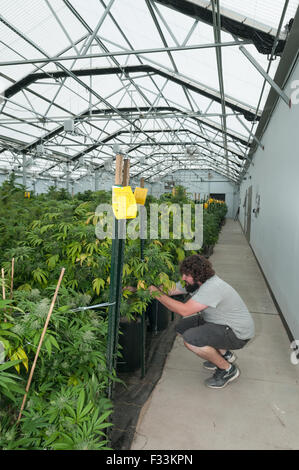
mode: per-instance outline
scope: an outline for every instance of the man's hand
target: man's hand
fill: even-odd
[[[159,290],[158,288],[152,285],[148,287],[148,289],[151,294],[154,292],[158,292]]]
[[[136,290],[136,287],[129,286],[125,286],[124,288],[123,286],[123,290],[127,290],[131,292],[136,292],[137,288]]]

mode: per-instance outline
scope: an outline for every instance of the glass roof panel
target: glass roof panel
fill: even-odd
[[[279,20],[286,0],[221,0],[221,7],[224,7],[264,24],[274,28],[278,27]],[[298,0],[289,0],[284,23],[285,25],[295,15],[298,5]]]
[[[0,94],[3,89],[8,97],[0,105],[0,169],[13,168],[19,155],[5,148],[24,150],[35,159],[27,168],[28,174],[38,174],[40,168],[47,170],[48,175],[65,178],[65,170],[60,160],[69,159],[74,178],[91,173],[113,155],[113,143],[120,143],[132,160],[132,175],[142,173],[149,178],[153,173],[152,165],[163,162],[159,173],[187,165],[225,164],[228,155],[232,170],[237,168],[234,162],[247,151],[257,124],[253,120],[265,80],[244,55],[231,34],[221,31],[221,42],[225,44],[221,48],[222,67],[217,61],[213,25],[204,23],[153,0],[91,0],[87,2],[82,0],[31,0],[29,9],[25,9],[23,0],[1,0],[0,45]],[[220,0],[220,8],[229,9],[231,16],[243,15],[244,23],[254,25],[254,21],[268,25],[269,29],[278,27],[285,0],[233,0]],[[269,62],[266,54],[262,54],[247,40],[244,47],[264,70],[268,69]],[[282,26],[294,17],[299,1],[290,0]],[[270,62],[269,76],[274,77],[280,58]],[[260,115],[271,87],[267,82],[260,105]],[[74,131],[64,129],[65,121],[73,118]],[[42,144],[44,153],[37,152],[37,146]],[[220,84],[222,76],[224,92],[222,96]],[[151,156],[142,164],[141,156]],[[51,58],[59,55],[60,59],[53,62]],[[226,115],[225,121],[221,116],[224,108]],[[189,156],[193,148],[195,157]]]

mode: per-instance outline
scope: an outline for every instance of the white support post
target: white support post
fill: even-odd
[[[66,179],[66,190],[69,194],[70,188],[70,177],[69,162],[67,162],[67,166]]]
[[[27,159],[26,155],[23,155],[23,184],[26,190],[27,184],[27,169],[26,167]]]
[[[99,190],[99,169],[96,169],[94,175],[94,190],[97,191]]]

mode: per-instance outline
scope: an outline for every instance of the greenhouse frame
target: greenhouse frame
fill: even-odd
[[[298,315],[299,241],[298,183],[299,61],[299,0],[13,0],[0,0],[0,241],[1,245],[0,392],[0,449],[9,450],[104,450],[106,455],[123,449],[139,456],[141,451],[182,451],[195,459],[200,450],[298,450],[299,319]],[[188,342],[191,333],[181,331],[182,318],[198,316],[210,325],[219,303],[205,303],[208,279],[198,280],[187,262],[191,255],[214,267],[213,275],[231,289],[230,299],[237,295],[256,328],[253,335],[241,337],[227,319],[214,321],[249,343],[238,347],[235,356],[224,356],[232,347]],[[238,372],[222,386],[211,385],[201,359],[211,361],[216,384],[223,370]],[[189,275],[196,284],[196,291],[186,290]],[[197,295],[200,308],[192,307]]]

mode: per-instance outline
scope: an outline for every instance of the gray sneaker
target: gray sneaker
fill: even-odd
[[[213,375],[213,376],[206,380],[205,379],[205,383],[209,388],[218,389],[224,388],[228,383],[234,380],[240,375],[240,371],[239,370],[236,366],[232,364],[229,371],[222,369],[217,368],[217,369]]]
[[[232,363],[237,359],[236,355],[232,352],[228,350],[222,357],[230,363]],[[211,362],[210,361],[206,361],[203,363],[203,367],[208,370],[216,370],[217,368],[217,366]]]

